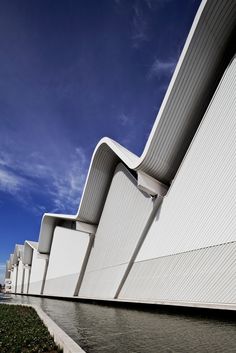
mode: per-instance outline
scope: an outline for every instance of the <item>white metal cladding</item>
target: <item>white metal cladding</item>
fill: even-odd
[[[11,272],[10,278],[12,283],[11,286],[11,292],[14,293],[15,293],[16,287],[17,273],[18,271],[17,266],[14,266]]]
[[[82,283],[82,287],[79,293],[79,297],[83,298],[84,297],[90,298],[109,299],[113,299],[117,291],[118,287],[125,272],[127,267],[127,263],[119,265],[104,268],[92,271],[88,271],[85,276]]]
[[[140,261],[148,259],[228,242],[236,241],[236,123],[236,59],[234,59],[226,71],[198,130],[167,195],[164,200],[141,248],[136,261]]]
[[[15,247],[13,257],[13,264],[18,264],[18,261],[20,257],[22,257],[24,249],[24,245],[18,244],[16,244]]]
[[[43,295],[73,296],[75,291],[76,287],[90,242],[90,238],[89,234],[73,230],[60,227],[56,227],[54,233],[46,279]]]
[[[226,54],[229,36],[232,35],[236,25],[236,1],[209,0],[211,1],[203,1],[200,6],[199,13],[203,9],[203,13],[195,15],[199,22],[193,25],[167,92],[161,107],[159,113],[144,151],[143,158],[138,168],[160,180],[167,182],[173,179],[195,132],[214,92],[218,81],[223,73],[229,59]],[[235,35],[232,39],[235,50]]]
[[[236,304],[236,299],[236,197],[236,180],[235,176],[236,158],[236,146],[235,142],[236,130],[235,116],[236,112],[236,59],[233,59],[225,73],[208,109],[168,193],[162,204],[125,283],[119,297],[120,299],[131,300],[165,302],[177,301],[190,302]]]
[[[22,260],[23,264],[27,265],[31,265],[32,262],[33,250],[38,248],[38,242],[30,241],[26,240],[24,244],[24,248]]]
[[[172,255],[135,263],[120,294],[119,299],[140,301],[145,302],[161,302],[170,303],[171,301],[188,303],[192,302],[207,303],[236,304],[236,242],[225,244]]]
[[[88,174],[89,184],[96,185],[96,189],[87,190],[87,195],[88,195],[86,207],[91,212],[93,212],[93,216],[90,220],[89,223],[97,224],[101,215],[102,209],[108,192],[115,168],[119,161],[118,155],[124,155],[124,149],[127,161],[133,161],[139,158],[131,152],[125,149],[117,143],[109,139],[109,144],[102,143],[102,147],[96,153],[97,158],[94,159],[93,167]],[[39,237],[39,251],[43,253],[49,253],[51,245],[54,228],[64,219],[72,221],[84,221],[83,217],[78,217],[78,215],[45,214],[42,219]],[[104,171],[109,164],[109,172]],[[94,207],[99,204],[101,207]],[[88,219],[86,219],[87,223]]]
[[[10,278],[10,274],[11,266],[10,260],[7,260],[6,264],[5,279],[6,279]]]
[[[36,249],[34,249],[33,254],[32,264],[31,269],[30,279],[29,288],[28,294],[40,294],[41,292],[42,284],[45,271],[46,262],[45,258],[42,258],[38,256],[38,253]]]
[[[98,224],[113,172],[120,160],[131,169],[143,171],[160,181],[171,182],[176,172],[201,119],[218,82],[229,59],[229,52],[234,42],[232,39],[236,24],[236,0],[225,1],[217,0],[209,0],[202,2],[191,29],[170,84],[143,153],[139,158],[111,139],[105,138],[99,142],[94,152],[91,162],[83,194],[78,212],[71,218],[94,224]],[[48,217],[54,217],[46,214],[42,221],[39,240],[39,251],[47,254],[50,250],[50,238],[54,225],[49,222]]]
[[[22,261],[20,260],[18,264],[18,269],[17,282],[16,293],[20,293],[22,292],[23,276],[23,270],[24,270]]]
[[[72,273],[64,276],[59,275],[58,277],[49,279],[46,281],[45,286],[43,293],[44,294],[48,296],[73,297],[76,287],[77,282],[78,282],[79,275],[76,271],[76,273]]]
[[[153,203],[152,199],[137,189],[137,181],[122,164],[119,164],[115,172],[107,198],[98,227],[86,270],[79,294],[80,297],[95,297],[99,298],[103,297],[104,293],[107,293],[106,297],[113,298],[142,233],[153,207]],[[121,269],[120,265],[123,265]]]
[[[24,281],[23,286],[23,293],[26,294],[27,294],[29,282],[30,272],[30,267],[25,267]]]

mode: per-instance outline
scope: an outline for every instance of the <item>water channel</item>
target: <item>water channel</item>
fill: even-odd
[[[12,296],[11,302],[34,304],[38,305],[70,336],[88,353],[196,353],[236,353],[236,315],[232,312],[221,312],[206,310],[175,308],[152,306],[148,308],[136,308],[118,307],[52,299],[23,296]]]

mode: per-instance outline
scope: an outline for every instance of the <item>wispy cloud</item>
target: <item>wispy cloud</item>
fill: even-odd
[[[0,157],[0,191],[7,193],[13,196],[26,207],[28,206],[35,213],[42,213],[46,211],[51,211],[66,212],[75,211],[78,206],[84,183],[86,177],[88,160],[83,148],[77,147],[69,158],[62,157],[61,160],[49,160],[37,153],[32,153],[26,157],[20,156],[15,157],[13,152],[1,152]],[[44,199],[46,204],[41,201],[35,204],[35,194],[40,195],[40,200]],[[46,209],[50,205],[51,209]]]
[[[18,176],[6,169],[0,169],[0,190],[7,192],[13,195],[15,194],[24,187],[27,183],[26,179],[25,179],[20,176]]]
[[[170,60],[162,61],[158,59],[155,59],[148,72],[148,75],[147,75],[149,79],[156,78],[163,79],[161,78],[169,77],[174,71],[176,65],[176,61],[172,59]]]
[[[124,113],[120,114],[117,118],[117,119],[121,126],[128,126],[133,125],[133,121],[132,117],[131,117],[128,115]]]
[[[78,207],[80,198],[82,193],[86,177],[87,169],[87,160],[84,152],[82,148],[77,147],[74,155],[69,165],[69,169],[63,176],[56,174],[53,175],[53,182],[54,190],[52,190],[51,194],[53,197],[53,202],[55,207],[54,212],[58,211],[62,211],[70,208],[70,209]]]
[[[137,3],[133,6],[133,10],[132,27],[133,25],[132,37],[133,47],[135,48],[139,48],[143,43],[144,42],[148,41],[148,35],[147,31],[148,27],[147,19],[145,15],[141,6]]]
[[[152,10],[152,9],[158,7],[156,6],[161,6],[165,5],[173,0],[145,0],[145,2],[149,9]]]
[[[157,11],[161,7],[165,6],[173,0],[136,0],[132,8],[132,39],[133,47],[137,49],[141,47],[144,43],[150,40],[150,24],[153,13]],[[116,1],[116,5],[120,3],[120,1]]]
[[[132,150],[132,146],[135,140],[136,135],[135,132],[136,131],[135,128],[134,123],[135,125],[135,121],[132,115],[125,113],[121,113],[121,114],[117,116],[117,121],[120,127],[120,132],[121,132],[120,136],[117,136],[117,140],[125,147],[131,150]]]

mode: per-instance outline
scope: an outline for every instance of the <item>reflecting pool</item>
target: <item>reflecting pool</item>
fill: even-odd
[[[88,353],[189,353],[236,353],[236,319],[233,312],[224,313],[207,310],[193,310],[182,308],[174,309],[176,308],[160,307],[138,308],[117,307],[51,299],[25,296],[12,296],[11,302],[34,304],[41,306],[44,311],[70,336]]]

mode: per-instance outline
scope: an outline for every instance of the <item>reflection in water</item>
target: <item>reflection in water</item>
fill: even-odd
[[[87,353],[168,353],[172,352],[181,353],[193,353],[197,352],[208,353],[236,353],[236,321],[233,313],[227,313],[223,316],[218,313],[207,311],[187,311],[183,309],[159,309],[152,306],[150,311],[106,306],[75,302],[23,296],[14,296],[12,302],[26,303],[40,305],[45,312],[79,344]]]

